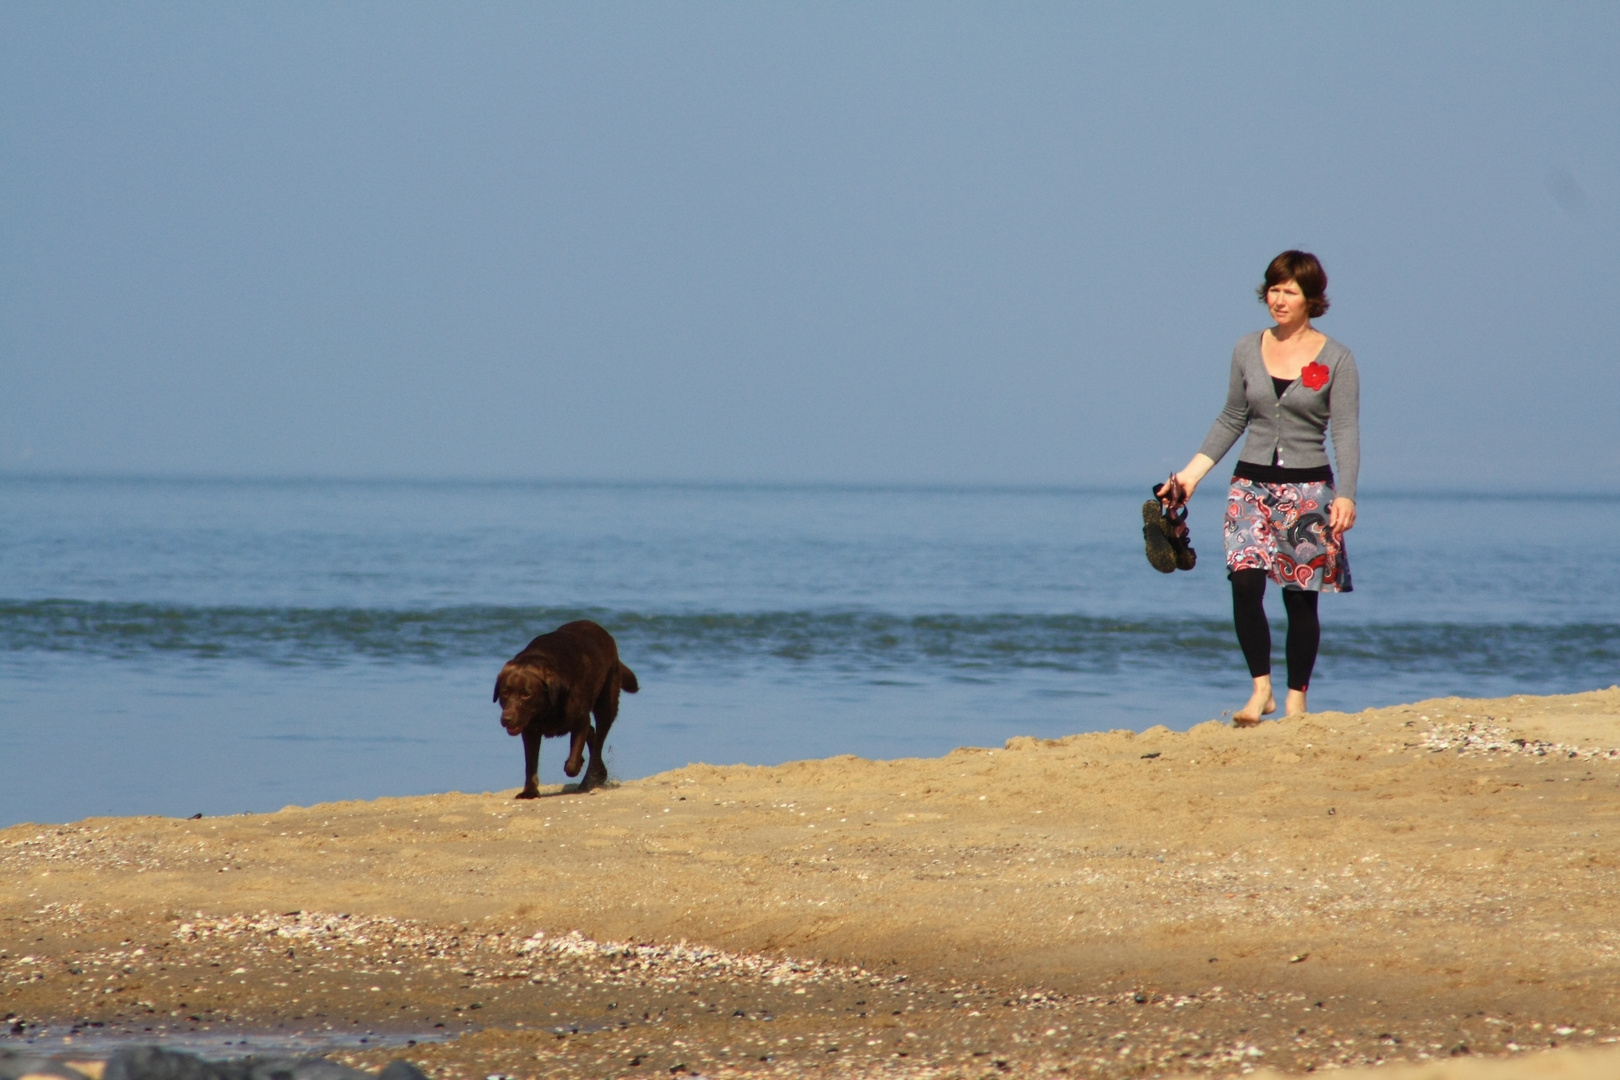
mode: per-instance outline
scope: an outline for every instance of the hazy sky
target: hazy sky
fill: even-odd
[[[1276,251],[1304,246],[1327,264],[1333,308],[1317,325],[1355,350],[1363,377],[1364,490],[1620,487],[1620,4],[610,4],[61,4],[0,5],[0,472],[1137,484],[1159,478],[1194,452],[1221,403],[1233,340],[1268,322],[1252,291]]]

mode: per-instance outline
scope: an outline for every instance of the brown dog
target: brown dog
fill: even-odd
[[[501,723],[510,736],[523,736],[526,782],[517,799],[539,797],[538,766],[541,737],[572,735],[571,751],[564,770],[572,778],[580,773],[585,748],[588,742],[592,758],[578,789],[584,792],[608,780],[602,746],[618,711],[620,691],[635,693],[640,689],[635,674],[620,661],[613,636],[596,623],[581,619],[538,637],[503,667],[495,682],[494,701],[502,706]],[[595,727],[589,721],[594,711]]]

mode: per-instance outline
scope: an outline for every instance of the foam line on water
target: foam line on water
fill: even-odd
[[[898,614],[860,610],[649,613],[592,609],[471,605],[414,609],[206,606],[49,600],[0,602],[0,648],[14,663],[29,653],[64,653],[118,660],[230,660],[282,665],[341,665],[356,662],[439,664],[504,658],[532,635],[574,618],[592,617],[614,631],[627,662],[654,670],[770,666],[848,673],[902,673],[907,669],[959,675],[1038,669],[1086,673],[1175,666],[1214,667],[1231,663],[1232,631],[1226,621],[1195,618],[1119,619],[1073,614]],[[1322,653],[1347,665],[1468,672],[1557,671],[1598,676],[1620,669],[1620,624],[1402,622],[1328,625]]]

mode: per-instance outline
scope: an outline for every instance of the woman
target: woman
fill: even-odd
[[[1342,537],[1356,522],[1356,484],[1359,465],[1359,379],[1351,351],[1312,327],[1311,319],[1328,311],[1327,276],[1314,254],[1290,249],[1272,260],[1258,293],[1277,325],[1242,338],[1234,350],[1227,401],[1197,455],[1160,490],[1167,509],[1179,508],[1246,429],[1248,434],[1232,477],[1225,522],[1225,548],[1232,590],[1236,633],[1254,683],[1253,695],[1233,717],[1235,726],[1252,726],[1276,709],[1270,674],[1271,637],[1263,603],[1267,577],[1281,585],[1288,618],[1286,716],[1306,713],[1308,687],[1320,637],[1316,600],[1320,592],[1348,592],[1353,589]],[[1324,436],[1330,432],[1338,468],[1337,485],[1324,448]]]

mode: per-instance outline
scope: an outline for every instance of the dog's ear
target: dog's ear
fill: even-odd
[[[515,672],[515,666],[512,662],[508,662],[501,670],[496,679],[492,701],[499,704],[505,683],[509,675]]]

